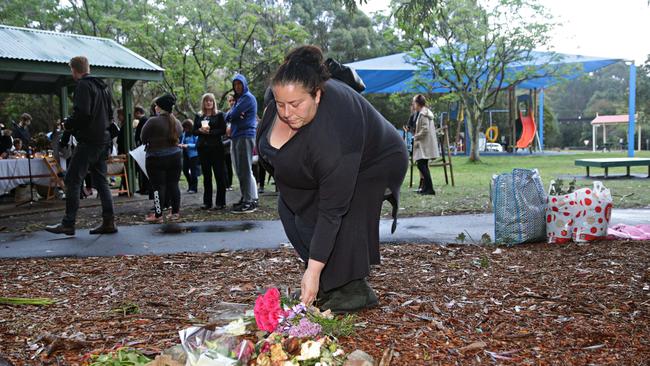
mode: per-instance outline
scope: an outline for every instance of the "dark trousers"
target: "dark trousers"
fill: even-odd
[[[213,173],[215,178],[217,192],[215,202],[215,206],[225,206],[226,202],[226,174],[223,149],[223,146],[203,146],[198,148],[199,158],[202,172],[204,177],[203,182],[204,187],[203,204],[208,207],[212,207],[213,184],[212,179]]]
[[[180,198],[181,200],[179,185],[180,176],[182,168],[182,158],[180,150],[178,153],[164,156],[146,156],[146,165],[154,195],[154,205],[156,218],[162,216],[162,205],[169,201],[172,209],[172,213],[178,213],[180,209]]]
[[[66,192],[66,209],[62,224],[66,226],[74,226],[76,222],[76,218],[79,205],[81,185],[89,172],[94,185],[98,192],[102,207],[102,218],[112,218],[114,214],[111,192],[106,178],[107,170],[106,160],[108,156],[109,148],[109,144],[95,145],[80,142],[76,147],[67,170],[64,181]]]
[[[190,158],[185,150],[183,153],[183,173],[188,183],[188,190],[192,191],[197,192],[198,180],[199,175],[200,177],[201,171],[200,166],[199,157],[197,156]]]
[[[428,164],[428,159],[420,159],[416,161],[416,163],[421,177],[423,181],[422,187],[421,188],[421,192],[426,193],[432,193],[434,190],[432,181]]]
[[[226,153],[224,157],[225,166],[226,178],[226,185],[227,189],[232,187],[233,175],[233,166],[232,162],[231,155],[230,153]]]
[[[266,171],[263,166],[259,161],[258,163],[253,165],[253,171],[255,175],[255,178],[261,189],[264,189],[266,176]]]

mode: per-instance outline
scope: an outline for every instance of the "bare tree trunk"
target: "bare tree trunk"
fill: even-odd
[[[479,108],[475,106],[471,106],[468,110],[468,124],[469,122],[468,130],[470,134],[470,140],[472,143],[470,151],[470,161],[475,162],[480,161],[480,153],[479,148],[480,132],[482,127],[481,112]]]

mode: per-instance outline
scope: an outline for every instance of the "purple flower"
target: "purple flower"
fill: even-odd
[[[316,336],[320,334],[322,330],[321,325],[311,322],[308,318],[303,317],[297,325],[293,325],[288,331],[288,335],[291,336],[300,338]]]

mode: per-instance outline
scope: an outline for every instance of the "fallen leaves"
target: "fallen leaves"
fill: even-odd
[[[382,245],[382,266],[373,268],[369,281],[379,296],[379,307],[359,313],[354,335],[338,340],[346,350],[362,349],[378,360],[390,358],[390,365],[515,364],[615,365],[642,364],[650,358],[650,253],[645,242],[601,242],[584,245],[571,244],[566,246],[539,244],[503,248],[451,245],[444,247],[432,245]],[[0,354],[17,364],[40,356],[64,364],[77,364],[86,353],[131,344],[152,356],[178,342],[178,330],[197,323],[208,323],[237,304],[253,304],[258,292],[270,287],[279,287],[285,294],[299,285],[304,265],[290,249],[139,257],[26,259],[0,261],[0,295],[33,298],[52,297],[58,301],[48,307],[0,305]]]

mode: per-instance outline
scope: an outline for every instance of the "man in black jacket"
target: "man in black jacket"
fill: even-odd
[[[71,235],[75,235],[75,226],[80,194],[80,187],[86,175],[89,171],[102,204],[102,225],[90,230],[90,234],[106,234],[118,232],[114,222],[114,212],[111,194],[106,177],[107,169],[106,160],[109,153],[111,140],[108,130],[113,114],[110,91],[108,87],[102,80],[90,76],[90,68],[87,57],[78,56],[71,59],[69,63],[73,79],[77,82],[73,99],[74,105],[73,114],[64,120],[64,128],[71,131],[78,142],[65,177],[66,195],[66,207],[65,214],[60,224],[47,226],[46,230],[51,233]]]

